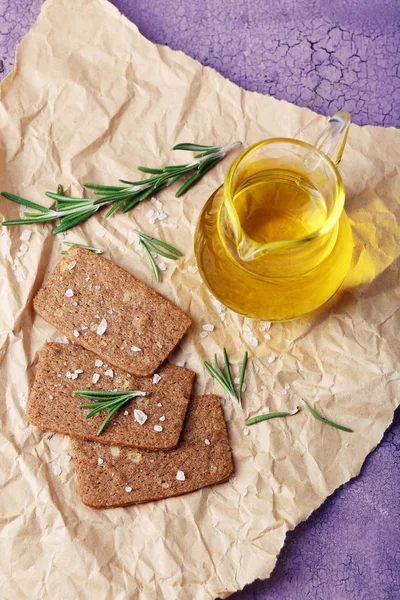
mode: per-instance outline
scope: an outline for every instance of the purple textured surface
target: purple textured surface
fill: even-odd
[[[270,94],[324,114],[330,114],[340,108],[346,108],[358,124],[400,126],[400,8],[397,0],[310,1],[306,0],[257,0],[241,3],[231,0],[113,0],[119,9],[138,26],[141,32],[153,41],[181,50],[205,64],[211,66],[244,88]],[[271,578],[267,581],[258,581],[231,597],[239,600],[400,600],[400,592],[400,411],[396,412],[394,422],[379,446],[364,464],[361,475],[339,490],[304,523],[289,534]],[[0,74],[12,69],[16,45],[33,23],[40,9],[41,0],[0,0]]]

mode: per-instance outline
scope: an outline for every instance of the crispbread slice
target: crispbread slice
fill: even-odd
[[[46,343],[41,353],[34,383],[30,394],[27,412],[28,421],[42,429],[60,433],[86,440],[100,440],[104,444],[129,446],[159,450],[174,448],[178,443],[183,426],[195,373],[187,369],[166,363],[157,371],[161,378],[157,383],[153,383],[153,378],[136,377],[103,363],[101,367],[95,367],[95,361],[102,362],[99,357],[75,344]],[[108,413],[104,411],[89,419],[85,418],[89,410],[79,408],[79,404],[90,402],[71,392],[76,389],[111,390],[137,390],[149,392],[148,396],[134,398],[115,414],[100,436],[96,432]],[[134,409],[141,409],[148,416],[146,421],[142,426],[134,419]],[[92,383],[94,373],[101,374],[97,384]],[[81,371],[76,378],[72,379],[66,375]],[[163,431],[155,431],[154,426],[161,426]]]
[[[108,260],[88,250],[77,247],[71,247],[52,272],[34,299],[34,308],[37,313],[76,343],[97,354],[112,364],[136,375],[147,376],[154,373],[179,342],[191,324],[190,318],[181,310],[151,288]],[[106,323],[105,333],[98,333],[98,328]]]
[[[212,395],[196,396],[191,400],[181,443],[176,449],[163,452],[151,452],[139,451],[126,448],[109,448],[97,442],[84,442],[72,439],[72,449],[79,493],[84,504],[94,508],[110,508],[172,497],[188,493],[204,487],[226,481],[233,472],[233,462],[223,413],[218,396]],[[184,480],[179,480],[183,472]]]

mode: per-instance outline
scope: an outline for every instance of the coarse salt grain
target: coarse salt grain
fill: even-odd
[[[125,491],[129,493],[130,492],[132,492],[132,487],[128,486],[126,486],[125,489]]]
[[[246,497],[248,493],[248,490],[247,489],[243,489],[240,491],[240,495],[243,497]]]
[[[72,261],[72,262],[68,264],[68,270],[71,271],[76,265],[77,264],[76,261]]]
[[[66,455],[65,458],[69,463],[71,461],[72,457],[71,455]]]
[[[113,378],[114,377],[114,373],[112,369],[107,369],[109,370],[106,370],[104,374],[109,377]]]
[[[249,341],[250,345],[254,347],[257,347],[259,343],[258,339],[254,336],[253,335]]]
[[[180,362],[176,362],[176,366],[180,367],[184,367],[185,365],[185,361],[178,361]]]
[[[243,433],[245,436],[248,436],[250,432],[249,428],[244,428]]]
[[[100,457],[98,457],[98,459],[97,464],[100,465],[104,463],[104,460]]]
[[[268,359],[268,363],[271,364],[275,361],[277,357],[275,356],[277,355],[271,355]]]
[[[74,373],[71,374],[71,379],[74,380],[78,378],[78,374]]]
[[[96,232],[96,236],[102,238],[106,235],[106,230],[103,228],[102,228]]]
[[[139,347],[134,345],[131,346],[131,351],[134,352],[139,352],[143,350]]]
[[[265,391],[267,389],[266,385],[262,384],[260,387],[260,389],[261,391]]]
[[[59,465],[55,465],[54,467],[53,465],[53,471],[54,475],[60,476],[58,475],[60,475],[62,471],[60,466]]]
[[[21,257],[25,255],[28,249],[28,245],[24,243],[20,246],[20,250],[17,253],[17,257]]]
[[[128,410],[125,410],[123,414],[125,415],[123,416],[128,416],[129,413]]]
[[[183,471],[182,470],[178,470],[176,475],[176,479],[179,481],[185,481],[185,475]]]
[[[49,395],[49,399],[52,400],[53,400],[53,395]]]
[[[103,365],[103,361],[100,359],[95,359],[95,367],[101,367]]]
[[[24,230],[21,235],[20,238],[20,240],[25,241],[29,241],[32,232],[29,230]]]
[[[159,402],[158,401],[157,406],[162,407],[163,406],[161,402]]]
[[[142,425],[146,422],[147,418],[147,415],[142,410],[138,409],[134,409],[134,417],[135,421]]]
[[[266,332],[270,330],[271,326],[271,322],[262,322],[259,327],[259,331],[264,332],[264,331]]]
[[[84,325],[82,325],[81,327],[81,331],[82,329],[83,331],[88,329],[88,327]]]
[[[283,395],[287,395],[287,390],[283,389],[281,391],[282,396]]]
[[[158,384],[159,382],[162,378],[162,376],[161,376],[156,373],[156,374],[153,375],[152,382],[154,384]]]
[[[79,337],[80,333],[79,331],[75,329],[73,332],[73,334],[76,338]]]
[[[159,421],[164,422],[166,418],[164,415],[160,417],[159,420]]]
[[[286,383],[284,387],[285,390],[289,390],[291,386],[289,385],[291,384]]]
[[[75,306],[78,306],[78,304],[76,301],[72,303],[74,307]]]
[[[204,442],[206,445],[210,445],[211,443],[209,439],[205,439]]]
[[[200,338],[204,338],[208,336],[210,334],[206,331],[202,331],[199,335]]]
[[[157,262],[157,264],[158,268],[162,271],[165,271],[167,268],[167,266],[165,262],[161,261]]]
[[[96,373],[94,373],[92,379],[92,383],[95,384],[98,382],[100,378],[100,374]]]
[[[66,372],[66,377],[70,379],[72,378],[72,373],[69,371]]]
[[[76,374],[80,374],[84,372],[82,369],[77,369],[73,372]]]
[[[74,291],[70,288],[66,290],[65,295],[67,297],[73,297],[74,295]]]
[[[96,333],[99,335],[103,335],[105,332],[107,328],[107,322],[105,318],[102,318],[100,323],[97,328]]]
[[[154,430],[157,432],[161,432],[163,429],[163,427],[159,425],[154,425]]]
[[[203,330],[209,332],[215,331],[214,330],[214,325],[210,324],[207,324],[203,325]]]

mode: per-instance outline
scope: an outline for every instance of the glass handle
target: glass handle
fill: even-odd
[[[351,118],[349,113],[344,110],[340,110],[331,117],[315,143],[315,147],[329,157],[336,166],[340,163],[347,139]]]

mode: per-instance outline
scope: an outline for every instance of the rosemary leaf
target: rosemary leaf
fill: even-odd
[[[210,365],[207,361],[203,363],[210,374],[232,398],[237,405],[241,406],[241,386],[242,388],[248,357],[248,353],[246,351],[243,359],[239,384],[240,389],[236,391],[232,375],[228,355],[226,349],[223,347],[223,351],[226,373],[226,375],[219,365],[217,355],[214,355],[215,368]]]
[[[172,150],[184,150],[197,152],[204,151],[213,151],[213,152],[217,151],[221,149],[221,147],[213,146],[208,146],[191,143],[180,143],[174,146],[173,146]]]
[[[248,351],[245,351],[244,357],[242,363],[238,390],[238,394],[240,403],[242,402],[242,390],[244,379],[248,358]]]
[[[7,199],[21,205],[23,205],[36,210],[40,212],[48,214],[55,212],[43,206],[32,202],[23,198],[7,192],[2,192],[1,195]]]
[[[140,239],[140,242],[143,247],[148,255],[152,270],[156,281],[160,283],[160,277],[158,268],[153,256],[152,257],[151,251],[148,247],[146,243],[143,239]]]
[[[102,254],[103,252],[104,251],[100,249],[95,247],[88,246],[86,245],[73,242],[69,242],[65,241],[62,243],[69,247],[74,246],[75,246],[89,250],[97,254]],[[62,254],[65,254],[66,252],[67,251],[63,251]]]
[[[246,426],[252,425],[259,422],[266,420],[268,420],[280,417],[287,417],[295,415],[299,410],[297,407],[295,410],[288,412],[282,412],[268,413],[255,416],[246,420],[245,423]]]
[[[353,432],[353,430],[349,428],[343,426],[329,420],[325,418],[312,409],[305,400],[301,399],[302,402],[310,413],[316,418],[321,421],[333,427],[346,432]]]

